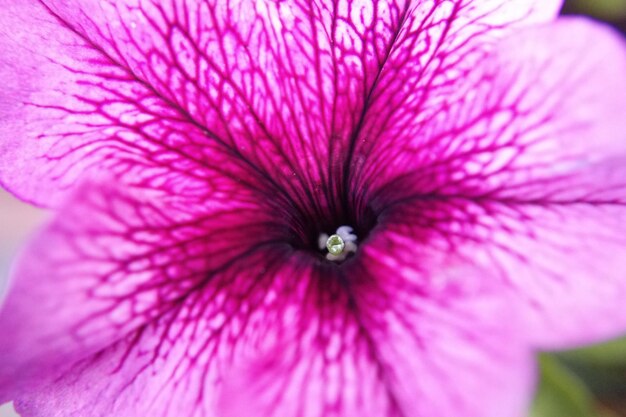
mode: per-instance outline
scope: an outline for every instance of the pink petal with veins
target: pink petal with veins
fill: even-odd
[[[121,173],[143,186],[173,188],[178,193],[195,191],[210,176],[221,175],[273,183],[293,196],[301,206],[332,210],[330,200],[345,192],[343,167],[351,165],[355,135],[370,104],[374,87],[384,91],[382,68],[410,68],[420,59],[431,72],[439,62],[459,60],[480,45],[490,44],[508,25],[553,18],[561,1],[456,1],[429,3],[377,2],[303,4],[296,2],[248,2],[76,1],[10,2],[2,8],[0,41],[3,63],[0,75],[6,84],[0,116],[0,136],[4,138],[0,154],[0,183],[24,199],[43,205],[57,205],[62,191],[71,187],[87,172],[106,170]],[[312,198],[309,190],[327,190],[324,198]],[[399,55],[406,57],[391,63],[388,58]],[[414,48],[419,57],[404,53]]]
[[[260,247],[284,240],[285,229],[275,212],[255,202],[245,190],[236,190],[219,200],[216,195],[210,205],[199,200],[174,198],[158,192],[135,191],[135,196],[108,186],[87,183],[80,188],[74,198],[68,201],[60,216],[41,232],[24,252],[16,266],[10,290],[0,312],[0,327],[12,337],[0,339],[0,401],[8,399],[24,388],[28,391],[62,371],[77,361],[89,356],[153,321],[178,306],[189,295],[205,285],[219,271]]]
[[[561,346],[613,335],[626,327],[618,308],[626,286],[621,278],[625,195],[623,108],[626,65],[623,40],[589,22],[569,21],[514,33],[513,28],[551,20],[560,5],[559,1],[459,1],[371,3],[77,1],[11,2],[0,14],[0,77],[10,81],[0,104],[0,182],[25,199],[59,208],[59,216],[27,249],[16,269],[12,290],[0,313],[0,325],[15,336],[0,342],[0,399],[15,398],[24,416],[214,416],[217,409],[234,416],[248,413],[291,416],[520,416],[531,386],[528,346]],[[354,227],[360,245],[357,253],[340,265],[327,262],[316,246],[320,233],[331,233],[344,223]],[[120,186],[98,185],[112,177]]]
[[[619,336],[626,328],[626,317],[623,313],[623,304],[626,297],[625,263],[626,233],[626,131],[624,127],[626,104],[626,45],[623,38],[609,29],[581,19],[569,19],[544,28],[523,32],[502,44],[497,55],[484,72],[494,78],[476,93],[485,97],[483,108],[496,112],[489,127],[480,122],[468,130],[470,136],[481,130],[481,147],[492,150],[489,158],[472,158],[471,163],[481,167],[481,173],[470,180],[471,185],[481,188],[482,200],[488,207],[492,232],[482,236],[484,244],[470,249],[478,259],[490,263],[530,306],[531,338],[543,348],[564,347]]]
[[[469,263],[481,264],[501,280],[509,283],[526,303],[530,319],[529,338],[541,348],[554,348],[595,341],[620,334],[626,326],[626,316],[620,313],[626,294],[623,259],[626,240],[623,228],[626,218],[626,132],[623,115],[626,108],[626,48],[622,38],[607,28],[582,19],[565,19],[552,25],[524,30],[501,43],[495,52],[484,56],[480,66],[467,73],[458,86],[458,94],[447,95],[443,101],[428,98],[419,104],[426,113],[437,115],[428,121],[404,116],[404,123],[386,132],[373,145],[381,156],[364,164],[355,189],[364,189],[363,201],[385,202],[387,209],[395,206],[406,224],[431,224],[431,234],[448,236],[449,244],[441,250],[462,253]],[[411,106],[409,101],[392,117],[398,117]],[[390,113],[378,112],[379,120]]]
[[[344,270],[347,304],[335,321],[320,329],[315,321],[307,321],[307,328],[291,327],[286,339],[273,350],[227,376],[220,406],[226,417],[245,415],[316,417],[329,416],[427,416],[442,415],[495,417],[524,415],[532,390],[534,374],[515,313],[515,305],[503,290],[482,279],[486,272],[455,262],[455,258],[423,248],[416,252],[414,242],[403,234],[402,228],[387,224],[384,232],[375,235],[359,257]],[[321,314],[328,314],[333,310],[322,307]]]
[[[473,268],[454,267],[453,259],[424,249],[417,256],[401,225],[385,224],[360,254],[339,267],[283,243],[284,238],[268,235],[281,228],[262,216],[265,211],[205,212],[194,205],[186,212],[173,209],[173,199],[141,192],[132,197],[93,184],[84,188],[55,222],[34,242],[17,271],[11,297],[0,314],[0,327],[10,329],[16,339],[1,342],[1,370],[18,379],[2,383],[24,417],[57,416],[217,416],[217,405],[227,416],[245,403],[248,415],[320,417],[333,416],[425,416],[454,414],[470,417],[518,416],[529,398],[533,378],[530,352],[519,332],[519,317],[509,296]]]

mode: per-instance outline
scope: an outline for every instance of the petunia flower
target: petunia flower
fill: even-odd
[[[555,20],[560,0],[499,0],[365,1],[2,0],[0,15],[0,183],[21,199],[56,210],[55,219],[35,236],[16,263],[0,316],[0,402],[13,400],[23,417],[143,417],[282,416],[511,417],[524,415],[534,384],[533,351],[601,340],[626,331],[626,255],[626,49],[623,39],[606,28],[581,18]]]

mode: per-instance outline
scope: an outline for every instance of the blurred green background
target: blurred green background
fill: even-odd
[[[605,21],[619,29],[623,32],[626,32],[626,0],[566,0],[563,10],[563,14],[580,14],[589,15],[597,19]]]
[[[541,379],[530,417],[626,417],[626,338],[603,344],[567,352],[543,353],[540,358],[540,367]],[[45,220],[46,214],[25,204],[19,202],[0,190],[0,295],[5,284],[5,278],[8,274],[9,263],[30,233]],[[563,12],[565,14],[584,14],[609,23],[626,34],[626,0],[567,0]],[[0,417],[17,417],[10,404],[0,405]]]

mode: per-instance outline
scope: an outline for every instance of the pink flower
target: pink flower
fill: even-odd
[[[5,0],[0,15],[0,183],[20,198],[58,211],[57,218],[36,236],[15,266],[12,284],[0,313],[0,402],[14,400],[23,417],[123,417],[298,416],[511,417],[524,415],[534,383],[532,351],[590,342],[625,332],[626,248],[626,50],[623,40],[606,28],[580,18],[553,22],[560,0],[446,0],[403,2],[110,0]]]

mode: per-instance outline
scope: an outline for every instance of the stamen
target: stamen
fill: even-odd
[[[318,243],[321,251],[325,248],[327,249],[326,259],[333,261],[343,261],[351,253],[356,252],[357,248],[357,236],[353,233],[353,229],[349,226],[342,226],[337,229],[336,233],[330,236],[324,233],[320,234]]]

